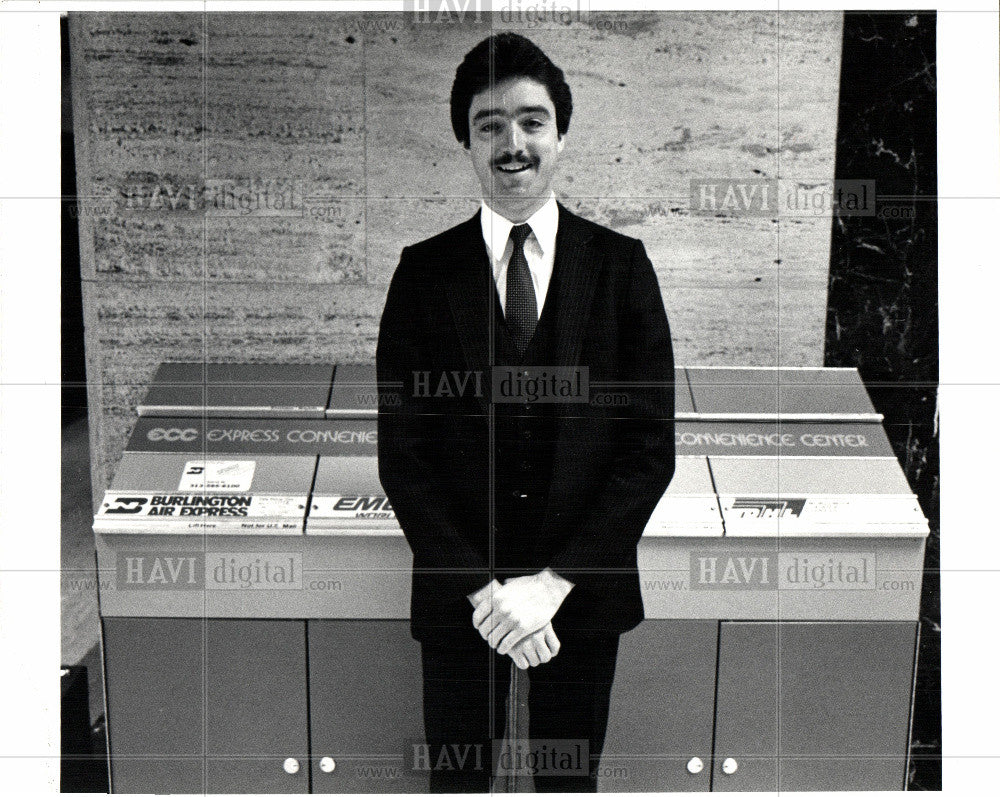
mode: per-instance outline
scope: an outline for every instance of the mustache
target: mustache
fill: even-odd
[[[497,158],[492,161],[492,166],[524,165],[533,166],[537,164],[537,159],[528,156],[520,157],[510,154],[506,154]]]

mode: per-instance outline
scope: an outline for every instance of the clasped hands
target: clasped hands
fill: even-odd
[[[474,606],[473,624],[487,643],[501,655],[509,655],[520,670],[549,662],[559,651],[560,643],[551,625],[551,620],[574,585],[547,568],[537,574],[507,579],[502,585],[495,579],[469,597]]]

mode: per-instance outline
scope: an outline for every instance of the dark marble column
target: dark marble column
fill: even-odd
[[[917,690],[911,741],[910,789],[941,789],[939,533],[939,470],[936,395],[938,379],[938,337],[935,13],[845,13],[835,174],[838,180],[875,180],[876,201],[873,215],[834,214],[825,353],[826,366],[857,366],[879,412],[883,413],[891,443],[931,525],[923,584]]]

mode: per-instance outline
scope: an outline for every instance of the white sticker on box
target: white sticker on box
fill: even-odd
[[[307,497],[303,495],[269,495],[223,494],[201,495],[180,494],[122,493],[108,491],[95,517],[94,529],[100,533],[220,533],[233,534],[254,532],[267,533],[301,533]]]
[[[330,496],[313,496],[313,502],[312,517],[342,520],[395,520],[395,513],[385,495],[360,495],[356,494],[346,495],[337,494]]]
[[[761,532],[766,528],[780,529],[787,533],[820,533],[834,529],[862,531],[866,529],[896,527],[903,528],[926,525],[916,496],[903,494],[883,495],[841,495],[753,496],[721,495],[720,499],[726,525],[730,533]]]
[[[126,493],[107,491],[97,513],[98,517],[126,521],[138,517],[152,517],[170,519],[200,517],[226,518],[238,520],[242,518],[266,518],[303,515],[307,496],[301,495],[212,495],[208,496],[148,493]]]
[[[644,534],[648,536],[683,536],[687,535],[704,536],[722,536],[722,524],[716,499],[714,495],[664,495],[658,503],[645,527]]]
[[[179,491],[216,492],[246,491],[250,489],[253,479],[256,462],[252,460],[222,461],[194,460],[186,463],[183,471],[178,489]]]

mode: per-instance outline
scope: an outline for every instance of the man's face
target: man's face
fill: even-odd
[[[486,89],[473,97],[469,109],[470,133],[469,151],[473,167],[482,186],[484,197],[493,209],[515,222],[525,221],[548,197],[558,157],[564,146],[564,139],[557,134],[555,109],[547,89],[540,83],[529,78],[513,78]]]

